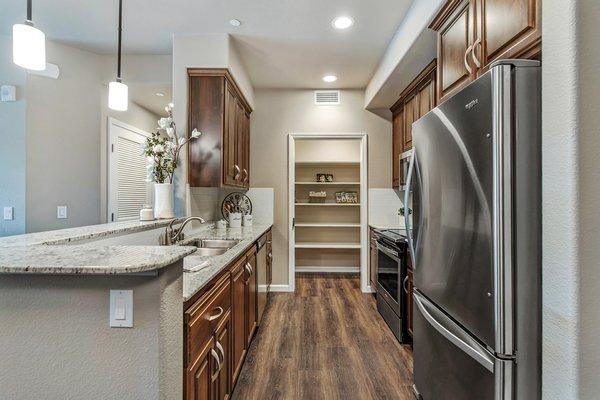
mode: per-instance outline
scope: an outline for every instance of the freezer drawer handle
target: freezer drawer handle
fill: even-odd
[[[492,373],[494,372],[494,361],[491,355],[483,347],[479,345],[472,339],[461,332],[457,326],[453,332],[438,321],[427,309],[427,305],[428,301],[415,291],[413,298],[418,308],[427,321],[441,334],[447,339],[475,360]],[[449,328],[453,328],[451,325]]]

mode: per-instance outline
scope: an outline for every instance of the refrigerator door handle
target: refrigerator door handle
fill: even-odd
[[[414,165],[416,156],[416,152],[413,148],[412,156],[411,154],[410,160],[406,182],[404,196],[404,213],[405,227],[407,235],[408,247],[412,263],[413,269],[417,269],[414,242],[412,236],[412,229],[410,225],[410,218],[409,199],[411,190],[410,190],[414,172]]]
[[[417,291],[414,291],[414,301],[422,315],[429,323],[435,329],[448,340],[480,364],[489,371],[494,373],[494,368],[495,362],[494,358],[488,351],[465,332],[455,323],[442,313],[436,310],[434,305],[432,304]]]

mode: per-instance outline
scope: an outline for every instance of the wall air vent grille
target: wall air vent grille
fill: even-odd
[[[340,90],[316,90],[314,93],[314,99],[315,105],[340,105]]]

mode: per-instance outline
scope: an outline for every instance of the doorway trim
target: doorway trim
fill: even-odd
[[[360,255],[360,283],[361,291],[367,293],[372,292],[369,282],[368,269],[369,242],[368,239],[368,137],[367,133],[288,133],[288,241],[289,245],[288,252],[288,283],[289,291],[295,292],[295,240],[294,229],[295,207],[295,141],[300,139],[304,140],[311,139],[351,139],[360,140],[360,197],[361,201],[360,208],[360,238],[361,242]]]

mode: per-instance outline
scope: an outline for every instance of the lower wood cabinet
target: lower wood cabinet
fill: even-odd
[[[257,291],[256,252],[256,243],[220,274],[207,288],[184,304],[184,395],[186,400],[220,400],[229,399],[240,373],[248,349],[258,327]],[[270,274],[267,270],[267,278],[270,283]],[[272,258],[272,254],[268,259],[267,266]]]

